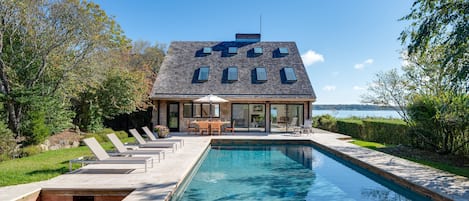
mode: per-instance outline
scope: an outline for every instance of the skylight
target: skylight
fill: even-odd
[[[212,52],[212,48],[210,47],[204,47],[203,49],[203,53],[206,54],[211,54]]]
[[[290,67],[285,67],[283,70],[285,77],[285,81],[288,83],[292,83],[297,81],[297,79],[294,69]]]
[[[263,82],[267,81],[267,76],[266,69],[263,67],[257,67],[256,69],[255,67],[256,75],[256,81],[259,82]]]
[[[283,48],[279,48],[279,52],[281,55],[285,55],[289,54],[288,48],[282,47]]]
[[[254,50],[254,54],[263,54],[263,49],[260,47],[255,47]]]
[[[198,82],[203,82],[208,81],[209,75],[209,68],[208,66],[204,66],[199,68],[198,76],[197,78]]]
[[[229,47],[228,49],[228,53],[231,54],[237,54],[238,48],[236,47]]]
[[[238,68],[236,66],[232,66],[228,68],[228,73],[227,80],[231,82],[237,81],[238,79]]]

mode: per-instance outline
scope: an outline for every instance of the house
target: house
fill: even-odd
[[[295,42],[267,42],[261,41],[261,34],[236,34],[236,41],[179,41],[171,43],[153,87],[151,98],[155,106],[152,119],[153,124],[166,125],[173,131],[184,131],[191,120],[218,119],[234,122],[236,131],[253,132],[281,132],[290,131],[293,126],[302,125],[305,119],[311,118],[312,103],[316,98]],[[215,95],[230,101],[226,103],[195,103],[193,100],[210,94]]]

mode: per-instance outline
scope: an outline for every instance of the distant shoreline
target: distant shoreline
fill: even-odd
[[[313,110],[360,110],[364,111],[377,110],[395,110],[398,108],[391,106],[384,106],[372,105],[352,104],[348,104],[328,105],[317,105],[313,104]]]

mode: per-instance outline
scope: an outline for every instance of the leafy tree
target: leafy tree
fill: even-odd
[[[115,47],[127,46],[128,40],[123,36],[119,26],[100,9],[98,5],[85,1],[75,0],[41,1],[26,0],[28,1],[0,1],[0,97],[7,114],[9,128],[19,137],[20,133],[21,123],[26,119],[24,114],[28,114],[30,108],[26,103],[30,97],[61,97],[56,100],[62,100],[62,105],[66,105],[68,101],[67,97],[79,94],[84,88],[79,87],[87,77],[81,72],[90,72],[89,65],[91,56]],[[78,85],[77,80],[82,80]]]
[[[435,49],[441,49],[441,54],[434,58],[433,63],[439,63],[441,68],[445,69],[446,84],[454,90],[461,90],[466,93],[469,89],[469,53],[469,1],[465,0],[416,0],[413,5],[411,13],[400,19],[412,22],[407,30],[402,31],[400,38],[403,44],[407,43],[407,48],[409,56],[436,55],[432,53]]]
[[[400,37],[403,44],[408,43],[403,55],[406,64],[402,68],[403,74],[399,74],[396,70],[378,74],[377,79],[369,88],[369,94],[364,96],[363,101],[388,105],[393,104],[399,106],[405,120],[410,127],[415,146],[430,149],[443,154],[454,153],[469,154],[469,130],[468,125],[469,104],[467,92],[468,88],[469,29],[469,2],[457,0],[415,0],[411,13],[401,19],[411,21],[410,28],[402,32]]]

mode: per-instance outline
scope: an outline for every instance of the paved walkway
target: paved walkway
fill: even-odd
[[[91,169],[133,168],[137,169],[129,174],[65,174],[46,181],[0,188],[0,200],[4,201],[20,199],[24,196],[43,189],[135,189],[125,200],[166,200],[198,160],[209,145],[212,138],[229,139],[300,139],[311,140],[326,149],[337,151],[337,154],[363,164],[372,170],[382,170],[386,171],[380,174],[398,176],[397,183],[410,181],[412,185],[424,187],[441,195],[440,199],[469,200],[469,179],[444,172],[389,155],[360,147],[339,139],[349,137],[344,135],[324,131],[316,129],[314,135],[297,137],[286,134],[254,134],[250,133],[218,136],[201,136],[187,135],[180,133],[174,134],[173,138],[185,139],[185,145],[182,150],[175,153],[168,153],[165,160],[160,163],[156,162],[154,168],[149,168],[146,174],[142,165],[89,165],[84,168]]]

